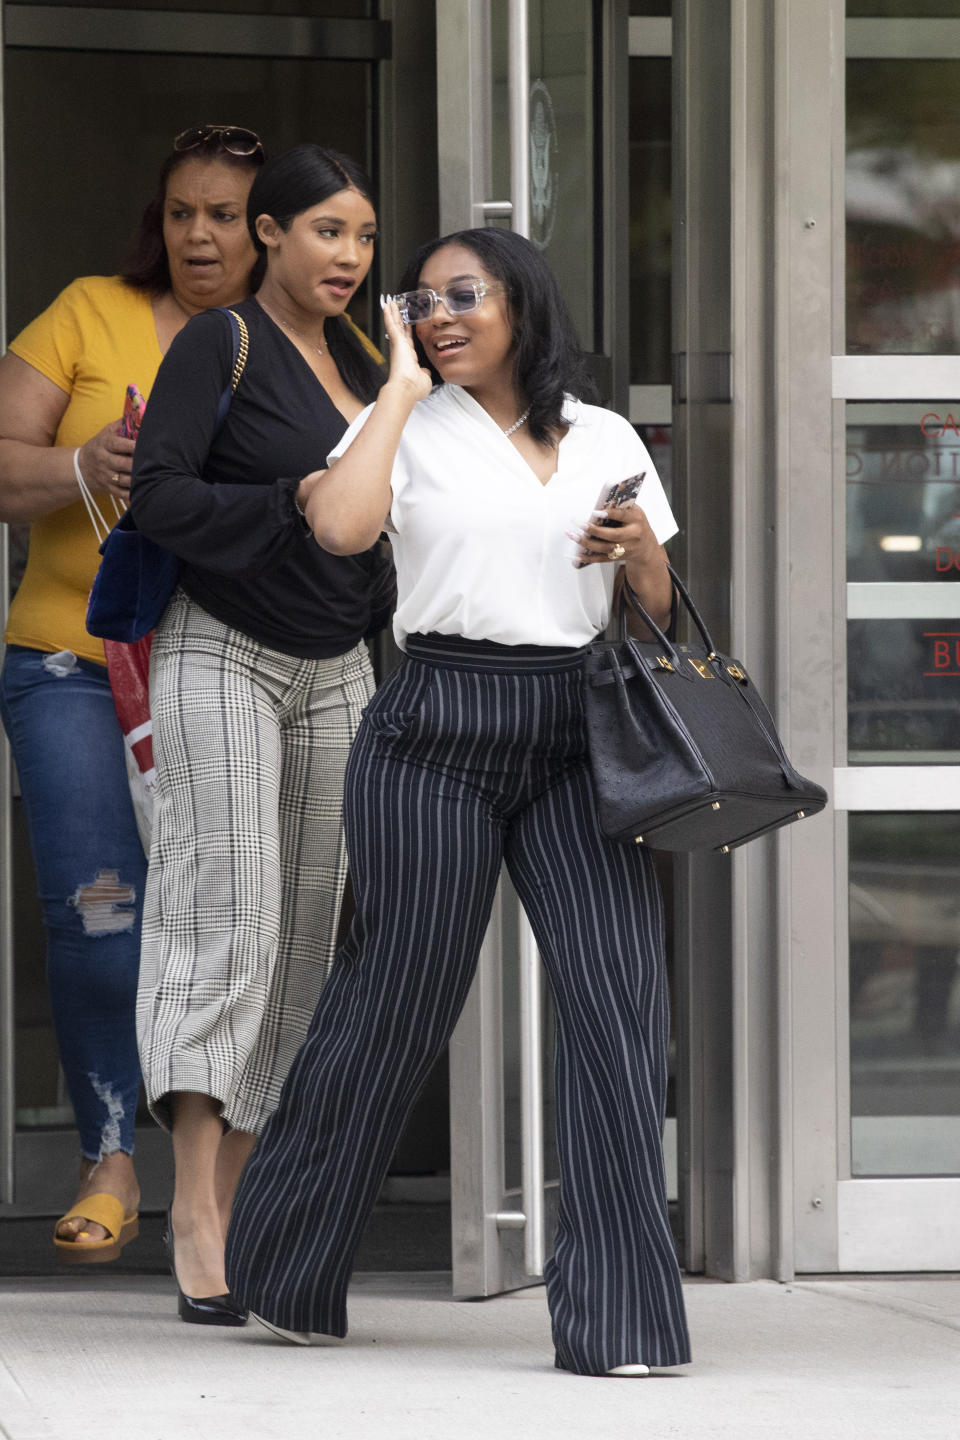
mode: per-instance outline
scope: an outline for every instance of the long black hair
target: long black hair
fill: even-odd
[[[303,143],[268,161],[256,178],[249,194],[247,208],[247,224],[253,243],[262,255],[267,249],[256,230],[257,217],[267,214],[286,233],[297,216],[344,189],[353,189],[366,198],[376,212],[376,199],[373,181],[353,159],[333,150],[313,143]],[[365,348],[344,316],[326,321],[324,331],[328,350],[348,388],[367,404],[374,400],[386,378],[384,369]]]
[[[144,210],[140,225],[120,272],[120,277],[134,288],[157,297],[171,289],[170,269],[163,234],[164,213],[168,184],[172,175],[179,167],[192,161],[215,161],[255,175],[265,163],[262,147],[248,155],[237,155],[224,148],[220,134],[213,133],[188,150],[172,149],[161,166],[154,195]],[[250,280],[250,293],[257,289],[262,278],[264,266],[263,258],[258,258],[252,269]]]
[[[511,231],[491,227],[454,232],[422,246],[410,260],[399,283],[401,291],[417,289],[424,266],[435,252],[448,245],[460,245],[474,253],[486,271],[504,286],[514,343],[514,373],[516,385],[531,407],[528,429],[538,443],[552,443],[563,429],[562,410],[565,393],[594,403],[598,396],[572,319],[557,281],[540,252],[529,240]],[[439,383],[441,376],[429,362],[413,330],[414,342],[421,362]]]

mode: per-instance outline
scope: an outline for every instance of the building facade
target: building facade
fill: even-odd
[[[686,1269],[732,1279],[828,1272],[960,1269],[960,599],[950,599],[960,564],[960,27],[955,0],[567,0],[209,0],[202,13],[154,0],[143,6],[3,5],[4,315],[11,336],[76,274],[112,272],[139,214],[156,160],[184,125],[213,118],[254,127],[274,150],[315,137],[364,159],[380,184],[383,240],[369,294],[392,287],[411,248],[435,234],[478,224],[515,225],[539,244],[560,277],[604,395],[638,425],[668,485],[682,532],[670,548],[723,648],[741,657],[770,700],[794,763],[831,793],[826,813],[727,856],[665,857],[675,1022],[669,1148]],[[427,1145],[421,1168],[449,1171],[456,1293],[478,1295],[537,1279],[549,1241],[553,1185],[549,1007],[532,942],[506,885],[449,1062],[450,1149]],[[42,965],[15,779],[4,765],[0,801],[1,1214],[38,1206],[49,1170],[70,1148],[37,976]],[[4,550],[3,594],[15,583],[19,535]]]

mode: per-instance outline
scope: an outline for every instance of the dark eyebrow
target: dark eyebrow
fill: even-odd
[[[235,197],[212,200],[208,202],[212,208],[219,208],[225,206],[232,206],[236,208],[240,207],[242,202]],[[183,206],[190,206],[194,203],[174,194],[168,193],[166,199],[166,203],[171,203]]]
[[[342,226],[346,226],[348,223],[344,218],[331,215],[314,216],[312,223],[332,224]],[[376,221],[362,222],[361,228],[376,230]]]

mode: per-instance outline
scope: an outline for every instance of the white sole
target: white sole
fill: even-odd
[[[290,1343],[302,1346],[308,1346],[312,1344],[312,1335],[308,1332],[299,1332],[283,1328],[250,1311],[248,1315],[266,1329],[278,1337]]]
[[[632,1363],[613,1367],[605,1373],[609,1376],[623,1378],[639,1378],[648,1377],[650,1373],[649,1366],[639,1363]]]

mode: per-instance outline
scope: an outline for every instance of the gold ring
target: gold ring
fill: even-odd
[[[609,554],[609,558],[613,560],[620,560],[626,553],[625,548],[622,544],[618,543],[611,548]]]
[[[112,482],[114,485],[118,485],[120,480],[119,472],[113,472],[112,477]]]

